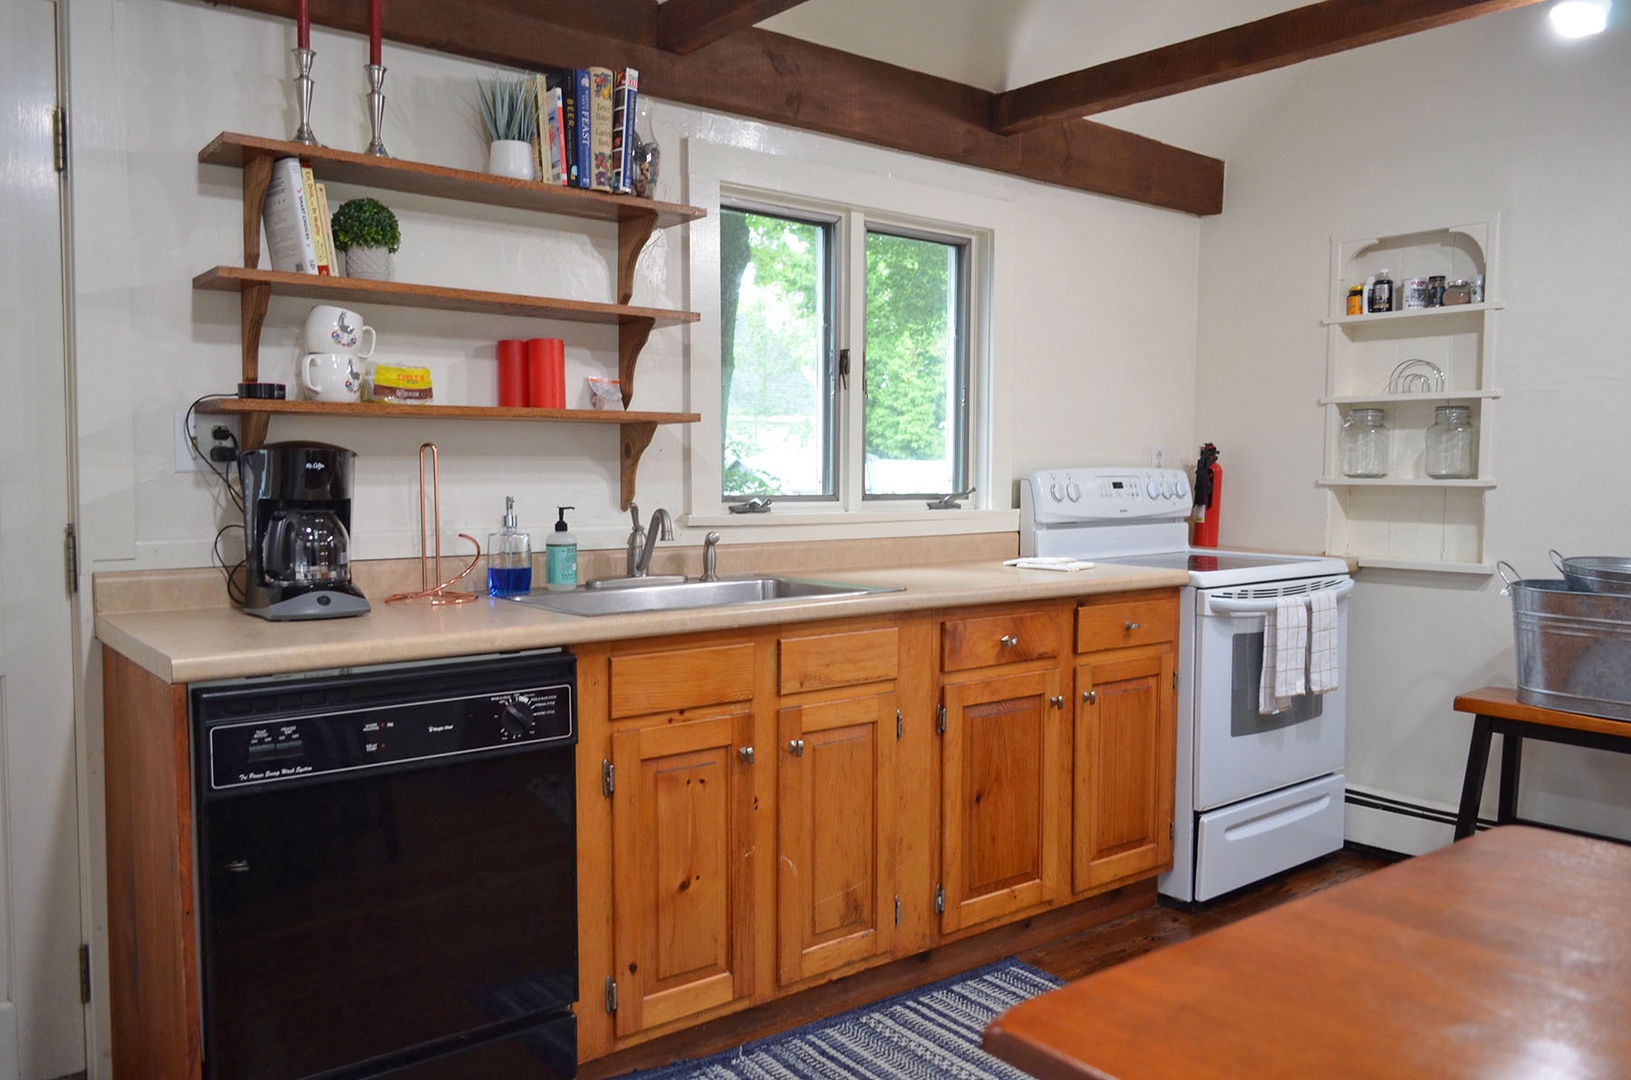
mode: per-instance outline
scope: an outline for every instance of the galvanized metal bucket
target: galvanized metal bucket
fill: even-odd
[[[1631,595],[1631,558],[1615,556],[1581,556],[1564,558],[1554,549],[1549,552],[1550,559],[1571,586],[1582,591],[1601,592]]]
[[[1501,562],[1497,567],[1512,598],[1517,662],[1517,698],[1521,703],[1631,722],[1631,594],[1592,592],[1572,588],[1566,580],[1520,579],[1509,563]]]

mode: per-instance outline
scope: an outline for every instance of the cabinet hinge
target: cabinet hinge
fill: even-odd
[[[943,736],[947,730],[947,712],[944,703],[937,704],[936,733]]]
[[[609,977],[605,981],[605,1011],[614,1015],[618,1010],[618,983],[613,979]]]
[[[602,780],[603,794],[609,798],[615,793],[615,767],[608,759],[603,759]]]
[[[934,910],[937,915],[943,915],[946,907],[945,892],[942,885],[937,884],[935,889],[934,900]]]
[[[904,732],[904,723],[902,711],[897,708],[897,741],[902,741]]]
[[[894,925],[899,926],[901,922],[902,912],[901,900],[898,894],[894,898]]]
[[[77,546],[77,533],[74,525],[71,523],[65,526],[64,535],[64,562],[66,591],[71,596],[77,593],[79,568]]]
[[[1179,689],[1179,672],[1174,668],[1173,677],[1173,688],[1175,691]]]
[[[1176,842],[1175,841],[1175,821],[1169,821],[1169,840]]]
[[[68,143],[67,129],[68,121],[65,107],[56,106],[52,113],[53,166],[56,172],[61,173],[66,172],[67,167]]]
[[[79,976],[81,1005],[91,1002],[91,980],[90,947],[87,943],[82,943],[79,948],[78,960],[79,964]]]

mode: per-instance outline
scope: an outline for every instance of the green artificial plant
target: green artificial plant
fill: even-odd
[[[331,219],[335,246],[343,251],[359,248],[382,247],[395,254],[400,245],[400,228],[396,217],[390,209],[376,199],[365,197],[349,200],[340,206]]]
[[[537,110],[534,79],[527,76],[495,76],[478,83],[481,119],[488,141],[531,141],[537,134]]]

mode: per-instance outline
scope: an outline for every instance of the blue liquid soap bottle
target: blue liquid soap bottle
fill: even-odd
[[[549,591],[572,591],[578,584],[577,545],[575,536],[569,532],[565,517],[565,512],[576,508],[571,506],[558,507],[558,520],[554,526],[554,531],[547,536],[545,541],[546,569],[546,586]]]
[[[532,568],[532,555],[530,535],[517,528],[513,497],[507,496],[502,530],[488,535],[488,586],[490,595],[497,597],[527,595],[531,590]]]

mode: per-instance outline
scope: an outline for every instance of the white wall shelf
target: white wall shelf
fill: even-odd
[[[1330,308],[1322,322],[1327,334],[1327,390],[1317,403],[1325,412],[1324,466],[1318,485],[1328,491],[1327,550],[1334,555],[1357,558],[1361,566],[1477,574],[1494,572],[1485,549],[1484,493],[1493,488],[1493,402],[1502,395],[1493,383],[1497,313],[1502,310],[1497,260],[1498,214],[1464,224],[1419,228],[1331,242]],[[1407,280],[1442,275],[1451,280],[1484,276],[1484,302],[1356,315],[1346,314],[1348,289],[1387,268],[1399,303]],[[1476,474],[1469,479],[1436,480],[1425,473],[1426,433],[1439,406],[1466,405],[1476,426]],[[1387,477],[1356,478],[1341,476],[1341,429],[1348,410],[1354,407],[1380,408],[1386,413],[1391,445]],[[1401,392],[1397,377],[1401,370],[1443,373],[1438,385],[1423,393]]]

